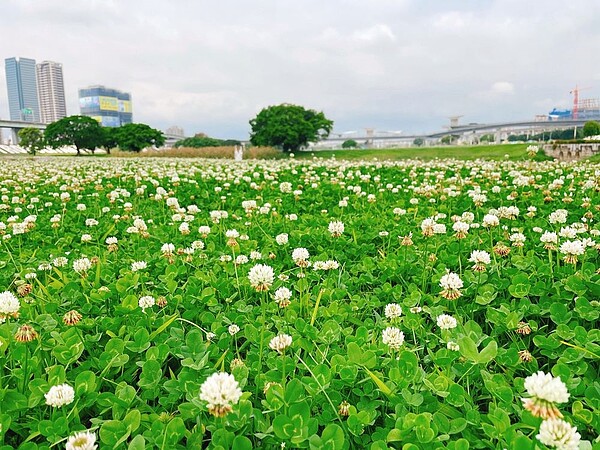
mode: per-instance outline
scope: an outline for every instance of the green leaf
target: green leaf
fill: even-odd
[[[129,444],[128,449],[129,450],[145,450],[146,446],[146,442],[145,439],[142,435],[138,435],[133,438]]]
[[[101,441],[105,444],[109,446],[115,447],[126,440],[130,433],[125,424],[120,421],[116,420],[108,420],[102,424],[99,433]]]
[[[234,438],[232,445],[232,449],[241,450],[250,450],[254,447],[252,447],[252,442],[248,438],[244,436],[239,435]]]
[[[498,350],[498,346],[496,341],[491,341],[479,354],[477,357],[477,362],[481,364],[486,364],[496,357]]]
[[[164,445],[166,445],[169,447],[173,447],[185,436],[186,428],[184,422],[180,417],[175,417],[168,423],[165,429],[164,435],[163,448],[165,448]]]
[[[75,380],[75,389],[78,396],[88,393],[94,392],[96,387],[96,376],[93,372],[89,371],[84,371],[78,374]]]
[[[475,362],[478,358],[477,344],[468,336],[463,336],[458,338],[458,342],[460,350],[461,355],[470,360]]]

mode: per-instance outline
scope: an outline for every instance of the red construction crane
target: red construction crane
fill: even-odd
[[[579,107],[579,91],[582,90],[586,89],[590,89],[590,87],[580,88],[576,85],[576,87],[572,90],[569,92],[574,95],[573,96],[573,103],[572,118],[574,119],[578,119]]]

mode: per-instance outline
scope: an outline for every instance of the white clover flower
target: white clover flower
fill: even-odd
[[[332,237],[339,237],[343,234],[345,229],[344,224],[343,222],[339,221],[331,221],[328,226],[328,230],[330,233]]]
[[[540,241],[545,244],[557,244],[558,242],[558,236],[555,232],[551,232],[545,231],[540,237]]]
[[[258,291],[268,291],[273,283],[274,279],[274,273],[273,268],[267,265],[262,264],[258,264],[251,268],[248,274],[248,278],[252,287]]]
[[[238,255],[235,260],[235,264],[240,265],[241,265],[245,264],[249,262],[249,258],[245,255]]]
[[[56,267],[65,267],[68,263],[68,259],[65,257],[58,257],[53,259],[52,264]]]
[[[286,233],[281,233],[283,234],[278,234],[275,238],[277,244],[280,245],[286,245],[288,242],[288,234]]]
[[[561,223],[559,224],[566,223],[566,222],[568,214],[568,211],[563,209],[558,209],[550,214],[549,218],[549,222],[552,224]]]
[[[471,227],[469,223],[459,220],[453,224],[452,228],[455,233],[456,238],[463,238],[467,235],[470,228]]]
[[[251,251],[249,256],[250,260],[258,260],[262,259],[262,253],[258,251]]]
[[[390,347],[390,349],[399,349],[404,342],[404,333],[395,327],[387,327],[382,334],[382,342]]]
[[[205,246],[204,242],[200,240],[197,240],[192,242],[191,247],[195,250],[201,250],[205,248]]]
[[[161,253],[163,253],[163,255],[171,255],[174,253],[175,249],[175,245],[171,243],[166,243],[161,246]]]
[[[570,395],[565,385],[559,377],[554,377],[539,370],[537,373],[531,375],[525,379],[524,386],[530,396],[538,398],[546,401],[558,403],[564,403],[568,401]]]
[[[0,318],[3,318],[7,316],[17,316],[20,308],[20,303],[15,295],[8,291],[3,291],[5,292],[0,293]]]
[[[526,241],[526,237],[521,233],[514,233],[509,236],[509,239],[514,247],[521,247],[523,246],[525,241]]]
[[[457,274],[449,271],[447,273],[441,277],[439,284],[442,289],[441,296],[447,299],[452,300],[459,298],[462,295],[459,290],[463,287],[464,283]]]
[[[189,223],[185,222],[183,222],[179,225],[178,229],[180,233],[185,235],[190,233]]]
[[[210,235],[211,230],[210,226],[205,225],[198,227],[198,233],[204,236],[205,238],[209,233]]]
[[[73,262],[73,268],[77,273],[81,274],[87,272],[90,268],[91,270],[92,265],[91,261],[86,257],[85,257],[78,259]]]
[[[86,226],[91,227],[98,225],[99,222],[95,219],[91,218],[87,219],[86,218],[85,224]]]
[[[499,219],[496,215],[492,214],[486,214],[483,219],[482,221],[482,225],[487,228],[495,227],[499,225]]]
[[[453,317],[449,315],[445,314],[441,314],[443,315],[438,316],[436,320],[438,327],[443,330],[447,330],[452,329],[457,327],[457,320]]]
[[[271,349],[281,353],[286,349],[292,344],[292,336],[285,334],[279,334],[271,339],[269,346]]]
[[[450,341],[448,342],[447,343],[447,349],[453,351],[459,351],[460,349],[459,345],[456,342]]]
[[[232,324],[228,327],[228,331],[231,336],[233,336],[239,332],[240,331],[240,327],[236,324]]]
[[[93,450],[97,449],[96,440],[96,434],[86,431],[81,432],[77,432],[72,436],[69,437],[66,444],[66,450]]]
[[[142,310],[144,313],[146,308],[150,308],[155,305],[155,301],[154,297],[150,296],[144,296],[139,299],[138,304],[139,306]]]
[[[568,264],[576,264],[578,260],[578,256],[585,254],[585,244],[579,240],[573,241],[567,241],[560,245],[560,252],[565,255],[562,259]]]
[[[221,255],[219,259],[220,259],[221,262],[229,262],[233,259],[231,255]]]
[[[307,261],[310,256],[309,251],[305,248],[297,248],[293,250],[292,254],[292,258],[294,262],[298,265],[302,267],[306,267],[308,266]]]
[[[290,300],[292,296],[292,291],[286,287],[280,287],[275,291],[274,295],[274,299],[277,304],[281,307],[286,307],[290,304]]]
[[[116,237],[112,236],[106,238],[105,243],[108,245],[115,245],[118,243],[118,239]]]
[[[561,419],[547,419],[549,420],[544,420],[540,426],[539,433],[536,437],[541,443],[549,446],[554,447],[558,450],[578,450],[580,442],[581,436],[577,431],[577,428],[572,426],[568,423]]]
[[[131,268],[132,272],[134,272],[148,268],[147,267],[147,263],[144,261],[136,261],[131,264]]]
[[[584,246],[582,241],[578,240],[573,241],[567,241],[560,245],[560,252],[564,254],[571,255],[580,255],[584,254],[585,250],[585,246]]]
[[[434,234],[445,234],[446,232],[446,226],[445,224],[437,223],[435,225],[434,223],[433,230]]]
[[[433,235],[434,233],[434,227],[436,224],[435,220],[432,218],[427,218],[422,221],[420,226],[421,228],[422,234],[427,237]]]
[[[315,261],[313,265],[313,270],[317,271],[320,270],[325,270],[325,262],[323,261]]]
[[[225,233],[226,238],[231,239],[235,239],[239,238],[240,234],[239,233],[236,229],[230,229],[232,230],[227,230]]]
[[[87,243],[91,242],[93,238],[92,237],[90,234],[83,234],[81,237],[81,242],[83,243]]]
[[[57,385],[51,387],[49,391],[44,396],[46,400],[46,404],[55,407],[60,407],[72,403],[74,400],[75,393],[73,388],[67,384],[63,384]]]
[[[488,252],[480,250],[473,250],[468,261],[475,263],[490,264],[491,260],[490,258],[490,254]]]
[[[207,402],[208,412],[217,417],[222,417],[232,411],[232,405],[237,404],[242,394],[238,384],[233,375],[222,372],[220,373],[215,373],[208,378],[201,386],[199,396],[201,400]]]
[[[395,303],[391,303],[385,306],[385,317],[390,320],[395,319],[401,316],[402,314],[402,310],[401,306]]]
[[[489,253],[485,251],[481,250],[473,250],[470,256],[469,261],[473,263],[472,269],[477,272],[482,272],[486,271],[486,266],[491,263],[491,258]]]

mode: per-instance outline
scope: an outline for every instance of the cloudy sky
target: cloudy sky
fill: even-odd
[[[200,131],[216,137],[247,138],[249,121],[265,106],[287,102],[323,111],[339,133],[371,127],[381,131],[419,132],[441,130],[450,115],[464,115],[462,122],[486,122],[533,118],[556,107],[568,107],[572,99],[569,91],[578,83],[582,97],[600,97],[600,1],[594,0],[218,0],[0,0],[0,58],[16,56],[63,63],[68,114],[78,114],[77,89],[96,83],[132,92],[134,120],[162,129],[175,125],[182,126],[188,136]],[[0,70],[0,117],[8,117],[5,72]]]

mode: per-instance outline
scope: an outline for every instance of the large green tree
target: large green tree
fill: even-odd
[[[596,136],[600,135],[600,123],[596,121],[589,121],[584,124],[583,131],[583,135],[586,137],[592,136]]]
[[[101,125],[94,119],[90,117],[74,115],[63,118],[48,125],[44,133],[46,143],[53,148],[73,145],[77,150],[77,154],[80,155],[82,150],[88,150],[94,152],[96,148],[102,146],[104,137]]]
[[[164,144],[165,140],[163,133],[145,124],[133,123],[126,124],[118,128],[116,134],[116,140],[121,150],[139,152],[143,149],[152,146],[161,146]]]
[[[319,112],[296,105],[287,104],[265,107],[250,123],[252,129],[250,138],[251,144],[259,146],[272,146],[281,148],[287,152],[297,150],[311,142],[315,142],[328,136],[333,127],[333,121],[326,118],[323,112]]]
[[[102,127],[102,132],[103,134],[102,145],[101,145],[106,151],[109,155],[112,149],[118,147],[118,135],[119,127]]]
[[[31,127],[21,129],[18,133],[19,145],[27,149],[28,153],[34,155],[45,146],[44,136],[43,132],[39,129]]]

